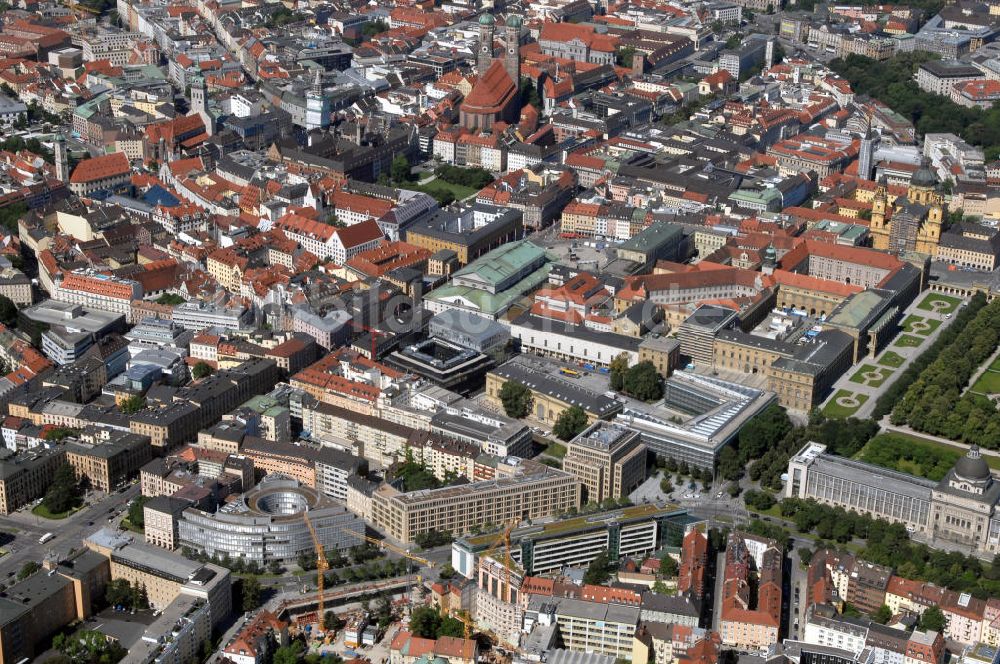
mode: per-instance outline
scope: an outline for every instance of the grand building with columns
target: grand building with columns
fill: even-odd
[[[985,556],[1000,553],[1000,517],[997,506],[1000,501],[1000,485],[976,446],[972,447],[941,480],[937,482],[827,453],[825,445],[811,442],[790,459],[784,496],[815,500],[821,503],[840,507],[888,521],[903,523],[915,537],[934,546],[950,549],[962,549]]]

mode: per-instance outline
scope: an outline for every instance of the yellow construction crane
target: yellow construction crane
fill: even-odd
[[[475,625],[474,621],[469,616],[465,610],[454,611],[454,617],[464,624],[464,639],[469,640]]]
[[[435,564],[431,561],[413,554],[410,551],[394,545],[385,541],[363,534],[357,533],[353,531],[345,531],[350,535],[366,541],[380,547],[394,552],[406,558],[420,563],[430,568],[434,568]]]
[[[324,609],[324,578],[325,572],[329,567],[323,548],[313,524],[309,521],[308,512],[303,512],[302,516],[308,529],[313,542],[316,553],[317,561],[317,579],[318,601],[317,634],[322,633],[325,614]]]
[[[491,557],[500,562],[504,568],[504,587],[501,588],[500,599],[509,603],[511,602],[511,584],[510,580],[512,567],[518,564],[513,561],[511,554],[511,542],[510,535],[512,531],[519,523],[521,519],[515,518],[508,522],[491,545],[480,557]],[[502,545],[504,552],[502,559],[497,557],[496,552]]]

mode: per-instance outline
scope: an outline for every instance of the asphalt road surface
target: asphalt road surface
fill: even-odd
[[[50,553],[63,558],[72,549],[80,549],[84,538],[102,527],[117,527],[127,511],[127,503],[141,492],[139,485],[135,484],[122,493],[94,494],[86,500],[92,503],[63,520],[50,520],[39,517],[31,513],[30,506],[12,514],[0,517],[0,531],[5,537],[4,549],[9,552],[0,558],[0,582],[7,584],[27,561],[42,562]],[[57,536],[45,544],[39,544],[38,539],[47,532],[52,532]]]

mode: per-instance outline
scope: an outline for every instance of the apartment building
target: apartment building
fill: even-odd
[[[781,624],[782,584],[782,568],[783,554],[777,542],[740,533],[731,533],[727,542],[719,630],[724,645],[742,650],[764,652],[778,641]]]
[[[404,450],[413,439],[415,432],[409,427],[327,403],[310,400],[302,408],[303,427],[317,438],[341,445],[349,445],[354,453],[382,466],[387,466],[402,459]]]
[[[141,299],[143,295],[142,285],[137,281],[119,278],[91,270],[82,270],[66,274],[51,295],[54,300],[111,312],[126,317],[131,314],[131,304],[133,300]]]
[[[244,440],[241,453],[252,461],[254,469],[265,474],[280,474],[294,478],[309,487],[316,489],[325,495],[343,502],[347,501],[347,482],[350,475],[367,473],[368,464],[366,460],[335,448],[272,441],[248,435]]]
[[[173,551],[178,545],[178,521],[182,512],[191,506],[191,502],[187,500],[165,495],[160,495],[149,499],[143,504],[144,516],[145,543]]]
[[[62,448],[39,449],[17,455],[11,455],[0,462],[0,514],[9,514],[37,499],[46,493],[58,468],[66,462],[66,451]]]
[[[384,484],[376,490],[372,499],[372,519],[375,524],[396,540],[406,543],[412,542],[417,535],[434,530],[459,534],[486,524],[504,524],[513,520],[534,519],[564,512],[572,508],[579,509],[581,502],[581,486],[578,480],[568,473],[522,459],[519,474],[509,477],[423,491],[404,493]]]
[[[140,468],[151,459],[152,450],[149,438],[128,432],[95,427],[87,427],[77,440],[70,441],[65,445],[66,460],[73,468],[78,479],[85,479],[91,488],[99,491],[110,492],[127,485],[129,481],[138,475]]]
[[[229,570],[210,563],[201,563],[192,561],[158,547],[133,541],[133,536],[103,528],[84,539],[84,546],[110,559],[111,580],[123,579],[134,585],[145,588],[152,608],[163,610],[179,596],[184,595],[203,600],[210,605],[212,626],[217,626],[228,617],[232,610],[232,594]]]
[[[639,607],[588,601],[568,598],[560,600],[554,609],[552,619],[559,627],[560,636],[566,648],[571,651],[599,653],[626,660],[631,657],[633,640],[640,613]]]
[[[339,265],[344,264],[359,253],[376,248],[385,236],[375,219],[369,219],[345,228],[340,228],[295,215],[285,215],[276,222],[276,227],[282,230],[288,238],[293,240],[306,250],[323,260],[329,260]]]
[[[276,648],[287,645],[289,640],[288,629],[288,623],[281,620],[274,614],[266,610],[261,610],[248,620],[243,626],[223,648],[224,656],[235,664],[263,664],[269,660]]]
[[[580,434],[566,444],[567,452],[563,462],[563,469],[579,478],[584,485],[585,493],[584,502],[601,502],[626,496],[641,484],[645,477],[647,448],[642,443],[638,432],[628,430],[622,425],[597,420]]]

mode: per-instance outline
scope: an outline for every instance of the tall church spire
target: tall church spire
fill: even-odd
[[[522,24],[522,18],[516,14],[510,14],[507,19],[505,29],[505,42],[504,67],[517,88],[519,89],[520,85],[520,36]]]
[[[493,48],[495,28],[495,20],[491,13],[486,12],[481,15],[479,19],[479,48],[477,56],[477,74],[482,77],[491,64],[493,59]]]

